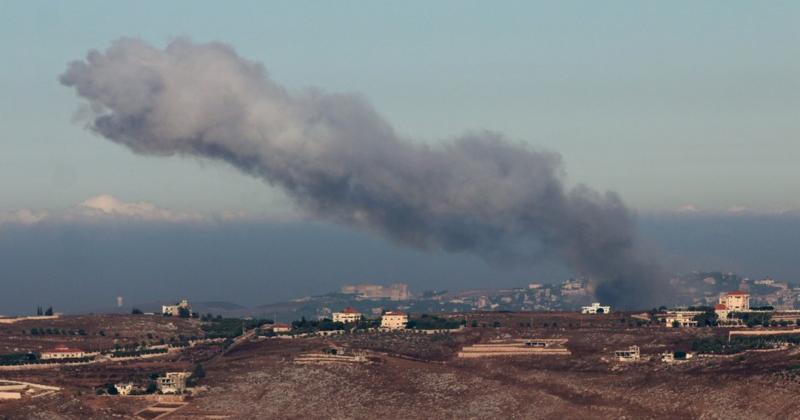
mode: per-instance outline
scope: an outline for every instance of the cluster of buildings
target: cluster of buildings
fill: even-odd
[[[167,372],[163,375],[155,379],[156,390],[162,394],[182,394],[186,391],[189,378],[191,377],[191,372],[179,371],[177,372]],[[129,382],[127,383],[119,383],[113,385],[119,396],[127,396],[136,393],[145,393],[144,389]]]
[[[778,310],[800,309],[800,284],[781,281],[768,277],[755,280],[732,273],[712,272],[692,272],[677,276],[671,280],[672,285],[680,292],[679,301],[696,306],[711,306],[717,303],[719,295],[729,290],[736,290],[748,293],[754,306],[770,306]]]
[[[408,323],[408,316],[406,313],[398,311],[389,311],[382,314],[380,328],[386,330],[396,330],[405,329]],[[332,318],[333,322],[339,322],[345,324],[352,324],[357,323],[365,318],[362,313],[351,307],[347,307],[342,312],[334,312]]]
[[[713,307],[718,320],[722,323],[727,322],[731,313],[738,312],[750,312],[750,294],[738,290],[723,293],[718,297],[718,301]],[[693,310],[671,310],[666,312],[663,316],[664,321],[667,326],[678,327],[696,327],[699,322],[695,319],[706,311]]]

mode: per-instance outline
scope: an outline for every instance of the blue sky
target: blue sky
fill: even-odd
[[[328,91],[362,92],[403,135],[431,143],[482,127],[506,133],[511,138],[562,153],[570,182],[619,191],[628,203],[640,210],[670,210],[689,203],[708,210],[740,206],[769,211],[800,207],[799,165],[800,145],[795,139],[800,129],[800,2],[693,2],[425,2],[237,2],[234,7],[215,2],[62,2],[4,1],[0,3],[0,50],[5,60],[0,69],[2,132],[0,139],[0,209],[64,209],[95,195],[110,194],[131,201],[148,201],[183,211],[288,211],[291,206],[281,193],[218,163],[176,158],[144,158],[88,133],[71,119],[80,101],[56,80],[70,60],[81,59],[90,48],[104,49],[119,36],[139,37],[161,46],[176,36],[187,36],[196,41],[219,40],[233,45],[241,55],[264,63],[276,81],[294,88],[316,85]]]

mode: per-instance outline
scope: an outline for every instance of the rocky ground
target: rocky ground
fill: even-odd
[[[224,418],[333,419],[483,419],[490,418],[555,419],[601,418],[654,419],[696,418],[705,419],[800,418],[800,353],[798,348],[741,354],[729,357],[696,357],[683,364],[668,365],[657,359],[660,351],[688,348],[693,338],[725,332],[708,329],[676,329],[632,324],[626,317],[596,319],[592,322],[578,322],[573,314],[556,320],[533,317],[532,328],[517,315],[486,315],[489,325],[500,321],[501,327],[471,328],[452,335],[346,335],[326,338],[266,339],[243,343],[222,356],[204,358],[206,376],[200,383],[208,389],[187,400],[189,404],[166,417],[170,419]],[[65,390],[36,400],[0,403],[0,418],[84,419],[129,418],[152,403],[140,398],[103,397],[94,395],[90,385],[104,380],[180,365],[187,368],[197,361],[191,351],[175,359],[150,365],[121,364],[115,368],[83,367],[61,372],[50,379],[43,376],[34,379],[63,386]],[[573,356],[537,356],[462,361],[453,356],[464,344],[506,337],[535,337],[566,337]],[[302,353],[330,347],[367,352],[372,363],[336,365],[296,365],[292,359]],[[612,351],[638,343],[645,361],[627,364],[612,361]]]

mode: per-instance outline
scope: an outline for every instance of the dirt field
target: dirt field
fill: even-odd
[[[51,320],[26,320],[11,324],[0,324],[0,354],[37,351],[49,349],[61,344],[79,348],[85,351],[92,351],[113,348],[114,344],[124,345],[145,342],[156,344],[162,339],[168,342],[171,338],[202,336],[198,320],[148,315],[85,315],[83,316],[68,316]]]
[[[162,419],[234,418],[337,419],[350,418],[435,419],[496,418],[543,419],[601,418],[656,419],[695,418],[715,419],[800,418],[800,353],[798,348],[721,357],[696,357],[682,364],[663,364],[657,354],[669,350],[688,350],[694,338],[728,331],[705,329],[679,329],[640,325],[628,316],[584,316],[577,314],[469,314],[468,325],[477,320],[479,327],[448,335],[350,334],[327,338],[269,339],[244,342],[222,356],[214,356],[213,350],[190,349],[171,360],[66,368],[55,375],[20,373],[16,379],[62,386],[65,390],[35,401],[0,402],[0,418],[39,418],[56,419],[127,418],[153,404],[142,398],[95,396],[92,387],[109,381],[140,376],[157,369],[187,369],[201,359],[207,374],[200,384],[208,389],[187,400],[187,405]],[[567,338],[572,356],[545,356],[460,360],[453,356],[465,344],[508,338]],[[367,352],[371,364],[297,365],[292,362],[297,355],[330,347]],[[643,362],[626,364],[612,360],[613,351],[635,344],[641,347]]]

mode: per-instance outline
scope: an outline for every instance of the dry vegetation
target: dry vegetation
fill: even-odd
[[[467,320],[494,326],[467,328],[464,332],[450,335],[364,334],[316,338],[255,340],[238,345],[221,357],[214,348],[192,348],[170,360],[63,368],[56,376],[30,373],[15,375],[36,382],[57,384],[66,390],[37,401],[0,403],[0,414],[16,418],[108,418],[115,415],[128,418],[151,403],[136,398],[100,397],[92,394],[92,386],[157,370],[187,368],[197,361],[203,361],[207,375],[201,383],[209,389],[190,399],[188,405],[166,417],[172,419],[190,419],[229,416],[233,418],[362,418],[445,419],[484,418],[626,418],[716,418],[739,419],[766,418],[800,418],[800,364],[798,348],[725,357],[695,358],[683,364],[668,365],[658,361],[657,354],[667,350],[688,350],[694,337],[724,333],[709,329],[674,329],[652,326],[637,326],[629,317],[564,314],[486,314],[471,314]],[[452,358],[462,345],[501,337],[565,337],[573,357],[527,357],[467,360]],[[291,360],[302,352],[317,351],[333,346],[366,351],[375,363],[344,365],[295,365]],[[648,360],[628,365],[610,360],[612,351],[637,343]]]
[[[127,345],[145,342],[156,344],[162,339],[168,341],[182,337],[203,336],[197,320],[147,315],[84,315],[82,316],[70,316],[49,320],[28,320],[10,324],[0,324],[0,354],[45,350],[63,344],[89,351],[113,348],[114,344]]]

